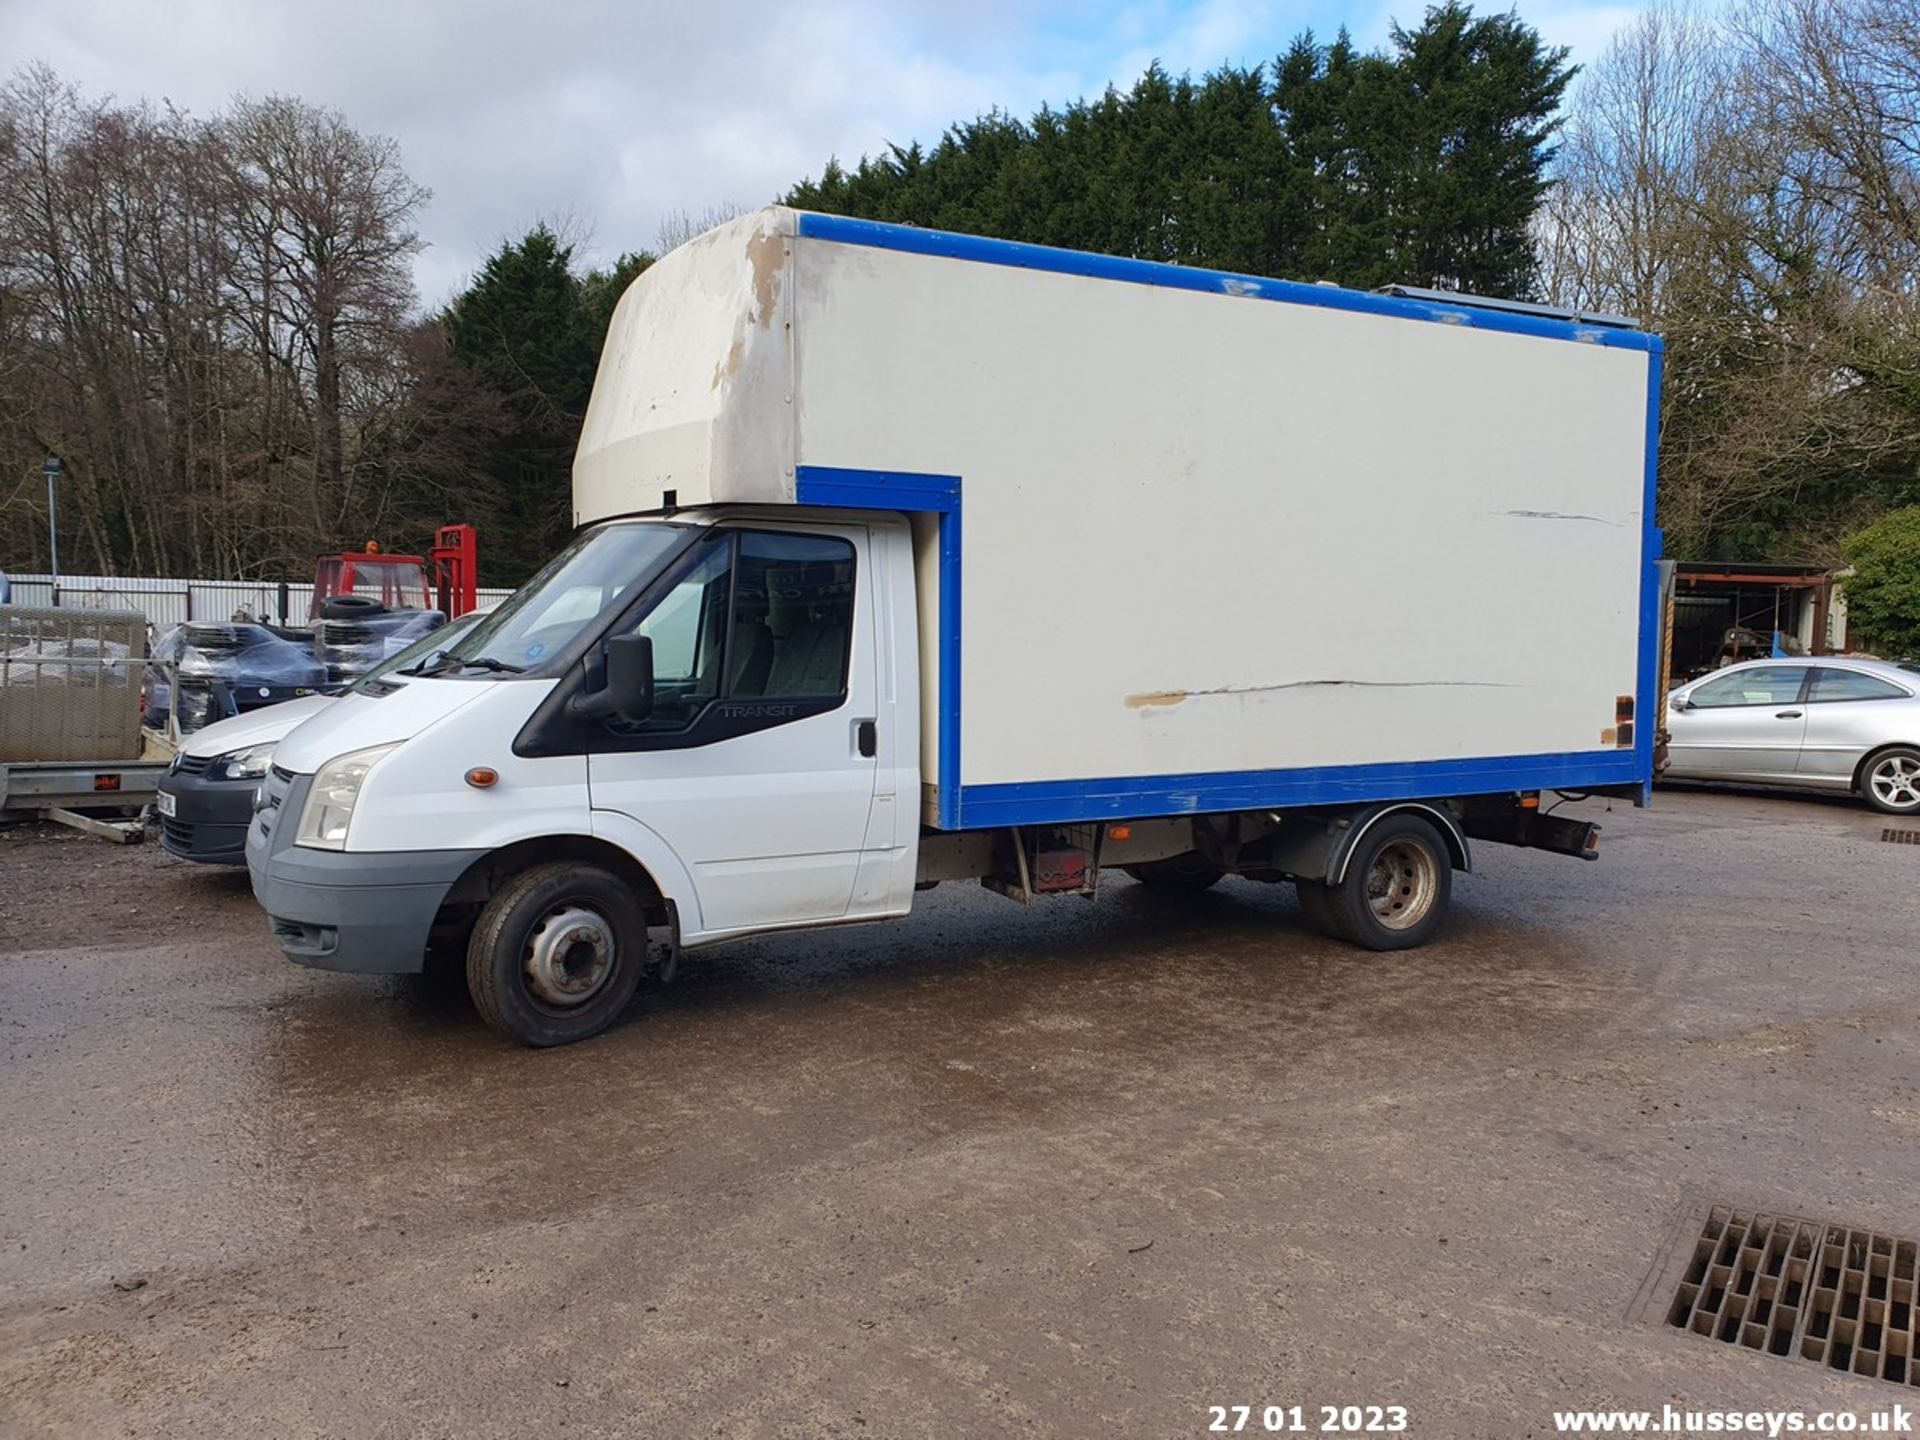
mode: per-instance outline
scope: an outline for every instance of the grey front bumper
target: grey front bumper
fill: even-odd
[[[292,842],[312,779],[275,770],[266,783],[267,804],[255,812],[247,837],[246,856],[254,896],[266,911],[275,939],[289,959],[301,965],[352,973],[413,974],[423,970],[429,933],[450,888],[485,851],[339,852],[296,847]]]

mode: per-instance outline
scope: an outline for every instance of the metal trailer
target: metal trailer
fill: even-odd
[[[140,677],[147,664],[146,619],[139,612],[0,606],[0,819],[42,818],[124,842],[140,839],[139,820],[99,818],[83,810],[128,810],[148,804],[171,759],[170,752],[140,727]]]

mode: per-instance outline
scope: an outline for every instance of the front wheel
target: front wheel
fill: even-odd
[[[1443,920],[1450,900],[1452,867],[1449,851],[1434,825],[1416,815],[1404,814],[1385,818],[1366,832],[1351,857],[1343,881],[1310,896],[1302,886],[1303,907],[1337,936],[1366,949],[1388,951],[1414,948],[1429,939]]]
[[[1861,777],[1860,792],[1870,805],[1883,813],[1905,816],[1920,813],[1920,750],[1907,747],[1895,747],[1875,755],[1864,768]]]
[[[468,988],[477,1011],[489,1026],[529,1046],[548,1047],[586,1039],[606,1028],[628,1007],[638,986],[647,950],[646,914],[629,886],[607,870],[588,864],[561,862],[532,867],[510,878],[484,907],[469,941],[466,962]]]

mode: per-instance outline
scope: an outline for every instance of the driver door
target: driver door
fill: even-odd
[[[1732,668],[1696,683],[1687,693],[1689,708],[1668,715],[1670,775],[1781,782],[1794,778],[1806,727],[1806,706],[1800,701],[1808,667],[1802,665],[1759,664]]]
[[[849,913],[878,774],[872,745],[876,687],[867,533],[862,526],[721,529],[693,550],[647,611],[626,629],[653,639],[655,698],[652,713],[642,722],[610,721],[587,761],[592,806],[627,814],[665,839],[693,875],[700,914],[682,917],[686,930],[712,933],[828,921]]]

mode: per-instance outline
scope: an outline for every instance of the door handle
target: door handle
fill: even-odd
[[[877,733],[876,722],[872,719],[863,719],[855,722],[855,742],[858,755],[863,758],[874,758],[877,754]]]
[[[1777,712],[1776,718],[1783,719],[1793,719],[1802,718],[1803,712],[1799,710],[1788,710]]]

